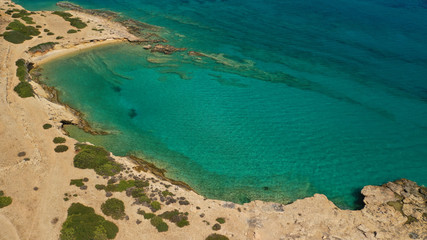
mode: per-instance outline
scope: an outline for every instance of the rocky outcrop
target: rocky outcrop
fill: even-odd
[[[387,183],[381,186],[367,186],[363,188],[362,193],[365,197],[364,201],[365,206],[362,212],[365,218],[376,222],[380,228],[375,231],[365,231],[378,238],[378,234],[382,234],[386,231],[394,231],[401,230],[396,234],[401,236],[401,239],[427,239],[427,187],[418,186],[415,182],[405,179],[401,179],[396,181]]]
[[[294,240],[298,239],[361,240],[409,240],[414,239],[427,240],[427,222],[426,189],[409,180],[402,179],[394,182],[390,182],[381,186],[365,186],[361,192],[365,196],[364,201],[365,205],[362,210],[342,210],[337,207],[324,195],[316,194],[312,197],[298,200],[291,204],[285,205],[256,201],[243,205],[250,212],[247,219],[248,231],[248,239],[279,239]]]
[[[202,53],[194,51],[189,51],[188,54],[190,56],[205,57],[206,57],[206,55]]]
[[[175,52],[180,51],[184,51],[188,49],[184,48],[177,48],[173,46],[169,45],[165,45],[157,44],[151,50],[151,52],[156,52],[163,53],[169,55]]]

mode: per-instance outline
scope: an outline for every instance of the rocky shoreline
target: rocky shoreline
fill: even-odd
[[[98,174],[94,170],[75,167],[75,159],[81,150],[77,141],[64,135],[61,127],[65,124],[77,124],[91,132],[89,126],[78,112],[60,103],[54,88],[49,88],[31,80],[36,96],[28,98],[20,98],[12,89],[18,81],[15,63],[20,58],[39,63],[63,54],[77,52],[86,47],[98,46],[108,40],[134,42],[152,46],[146,48],[150,51],[156,47],[155,43],[129,34],[137,29],[110,20],[119,15],[106,11],[74,9],[71,13],[94,27],[100,25],[107,30],[103,33],[84,29],[74,35],[66,35],[64,28],[67,22],[47,11],[33,13],[34,21],[44,23],[53,33],[65,35],[54,48],[40,56],[31,56],[25,49],[55,38],[44,33],[43,39],[36,38],[19,45],[12,44],[0,38],[0,57],[2,61],[0,68],[0,110],[4,114],[0,114],[0,189],[13,199],[12,203],[0,210],[0,236],[10,240],[27,239],[58,239],[67,219],[67,209],[73,204],[79,203],[93,208],[95,213],[102,215],[118,227],[117,239],[206,239],[215,234],[231,239],[332,239],[427,239],[427,189],[407,179],[402,179],[379,186],[365,186],[362,191],[364,206],[362,210],[341,210],[322,194],[299,200],[287,205],[272,202],[254,201],[242,205],[218,200],[207,199],[193,191],[187,184],[166,178],[165,171],[148,162],[132,157],[119,157],[106,153],[107,163],[120,163],[121,171],[113,176]],[[125,208],[125,217],[117,219],[103,213],[102,206],[111,198],[121,199]],[[6,9],[0,11],[0,30],[4,30],[13,19],[3,12],[10,8],[20,8],[18,5],[0,0],[1,8]],[[148,217],[155,215],[157,221],[165,221],[170,230],[160,231]],[[166,54],[187,50],[161,45],[157,51]],[[71,149],[63,152],[54,151],[57,147],[55,140],[64,138],[62,145]],[[133,181],[143,182],[143,186],[123,186]],[[189,56],[202,57],[206,54],[189,51]],[[81,186],[76,187],[76,180],[80,180]],[[176,214],[174,219],[167,216],[172,213]],[[31,64],[30,70],[36,73]],[[132,20],[124,20],[134,24]]]

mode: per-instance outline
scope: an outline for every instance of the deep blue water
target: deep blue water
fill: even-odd
[[[166,168],[170,176],[187,182],[199,192],[209,197],[242,202],[258,199],[286,202],[317,193],[324,193],[341,207],[355,208],[360,188],[368,184],[378,184],[404,177],[422,184],[427,184],[427,35],[427,2],[419,0],[395,1],[354,1],[342,0],[320,1],[225,0],[219,1],[146,1],[73,1],[85,7],[109,9],[144,22],[164,27],[160,33],[174,45],[210,54],[211,58],[199,60],[180,52],[171,57],[150,54],[139,47],[125,44],[100,48],[44,65],[45,81],[59,89],[63,101],[82,111],[94,126],[114,132],[107,136],[89,136],[75,129],[70,129],[73,136],[105,146],[116,154],[136,153]],[[53,9],[55,1],[26,1],[16,1],[31,10]]]

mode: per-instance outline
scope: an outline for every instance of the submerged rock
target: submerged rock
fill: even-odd
[[[190,51],[189,50],[188,55],[191,56],[206,57],[206,55],[202,53],[194,51]]]
[[[169,55],[175,53],[173,52],[182,51],[188,50],[185,48],[177,48],[173,46],[169,45],[165,45],[157,44],[151,50],[151,52],[158,52],[163,53]]]

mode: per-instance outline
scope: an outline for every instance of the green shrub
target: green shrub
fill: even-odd
[[[175,209],[176,210],[170,211],[166,211],[160,215],[159,216],[165,219],[169,219],[168,220],[172,219],[180,214],[180,212],[179,211]]]
[[[77,33],[77,31],[73,29],[71,29],[67,31],[68,34]]]
[[[25,40],[29,40],[33,38],[29,36],[17,31],[8,31],[3,33],[3,36],[5,40],[15,44],[19,44],[24,42]]]
[[[27,69],[25,65],[23,66],[18,66],[16,73],[16,75],[21,82],[24,82],[27,78]]]
[[[21,10],[16,9],[12,10],[17,12],[18,13],[13,13],[12,16],[12,18],[20,18],[26,22],[28,23],[26,24],[33,24],[35,23],[31,20],[34,20],[30,17],[27,17],[32,14],[28,12],[25,10]]]
[[[125,216],[125,207],[123,201],[120,200],[115,198],[111,198],[101,205],[101,209],[104,214],[108,216],[110,216],[114,219],[123,219]]]
[[[215,233],[210,235],[204,240],[229,240],[229,238],[223,235],[217,234]]]
[[[6,29],[9,30],[14,30],[22,33],[26,35],[32,36],[36,36],[40,34],[40,31],[39,31],[35,28],[31,26],[26,26],[18,20],[14,20],[13,22],[9,23],[9,24]]]
[[[217,218],[216,221],[221,224],[224,224],[225,223],[225,219],[221,217],[222,218]]]
[[[83,180],[84,179],[73,179],[70,181],[70,185],[76,185],[74,186],[80,187],[84,185]]]
[[[134,180],[119,180],[121,181],[117,184],[108,184],[105,189],[106,191],[117,192],[122,192],[134,186]]]
[[[42,26],[40,25],[36,25],[36,28],[42,28]]]
[[[65,12],[59,11],[55,11],[51,14],[55,14],[62,17],[65,20],[71,23],[70,24],[70,25],[75,27],[79,29],[85,28],[88,25],[82,21],[81,20],[80,18],[72,18],[72,14]]]
[[[64,152],[68,150],[68,146],[64,145],[59,145],[55,147],[54,151],[58,153]]]
[[[43,129],[49,129],[53,126],[52,125],[47,123],[43,125]]]
[[[4,196],[4,191],[1,191],[0,189],[0,197]]]
[[[96,214],[93,208],[85,206],[79,203],[73,203],[68,210],[68,216],[66,220],[62,226],[60,238],[62,240],[71,240],[69,239],[77,240],[100,239],[114,239],[119,231],[118,227],[113,223],[109,221],[105,220],[105,218],[101,216]]]
[[[144,194],[144,195],[138,198],[138,201],[142,203],[144,202],[149,203],[151,202],[151,199],[147,196]]]
[[[72,17],[72,14],[66,12],[60,11],[55,11],[51,14],[54,14],[60,16],[65,19],[65,18],[69,18]]]
[[[144,196],[145,194],[144,190],[139,188],[134,188],[136,189],[132,189],[131,194],[132,197],[134,198],[138,198]]]
[[[22,98],[34,97],[34,93],[31,84],[30,84],[27,82],[21,82],[16,86],[15,85],[14,91]]]
[[[10,197],[4,196],[0,196],[0,208],[3,208],[10,205],[12,202],[12,198]]]
[[[162,192],[162,195],[166,197],[167,196],[174,196],[174,194],[167,190],[166,190]]]
[[[145,213],[144,215],[143,213],[144,219],[150,219],[156,216],[154,213]]]
[[[157,211],[161,209],[161,205],[158,201],[154,201],[150,203],[150,205],[154,211]]]
[[[53,139],[53,143],[57,144],[60,143],[65,143],[66,141],[66,139],[62,137],[56,137]]]
[[[51,32],[49,31],[51,30],[47,29],[42,30],[45,32]]]
[[[101,184],[96,184],[95,187],[97,190],[105,190],[106,186]]]
[[[35,21],[34,23],[33,18],[26,16],[20,18],[22,19],[22,20],[26,22],[26,24],[35,24]]]
[[[155,214],[151,213],[146,213],[146,212],[142,210],[138,210],[138,211],[137,213],[144,216],[144,219],[150,219],[154,217],[155,216],[156,216]]]
[[[82,29],[86,27],[88,25],[82,21],[81,20],[80,18],[69,18],[68,21],[70,22],[71,26],[73,26],[79,29]]]
[[[155,216],[150,219],[150,223],[159,231],[157,232],[164,232],[168,231],[168,225],[164,222],[162,218],[157,216]]]
[[[159,217],[161,217],[170,221],[174,223],[179,227],[181,228],[185,226],[189,225],[188,216],[187,218],[186,213],[179,212],[179,211],[175,209],[176,210],[171,211],[167,211],[159,215]]]
[[[57,36],[56,39],[59,40],[65,38],[62,36]]]
[[[147,181],[139,180],[135,180],[134,185],[136,186],[134,187],[140,188],[147,187],[149,186],[149,182]]]
[[[27,70],[26,62],[25,60],[21,58],[16,61],[15,64],[17,67],[16,75],[19,79],[22,82],[26,80],[28,75]]]
[[[16,66],[18,67],[25,66],[26,62],[25,60],[21,58],[22,59],[18,59],[15,63]]]
[[[4,39],[12,43],[17,44],[24,42],[26,40],[32,39],[32,36],[36,36],[40,34],[40,32],[35,28],[31,26],[26,26],[23,24],[18,20],[15,20],[9,24],[6,28],[6,30],[12,30],[10,31],[4,32],[3,35]]]
[[[181,228],[189,225],[190,224],[188,220],[184,220],[184,219],[176,223],[177,226]]]
[[[106,175],[111,176],[116,174],[121,171],[121,165],[117,163],[112,160],[108,159],[109,154],[104,148],[90,145],[82,144],[76,144],[76,150],[80,152],[74,157],[74,166],[78,168],[85,169],[94,169],[97,174],[102,175]]]
[[[217,231],[221,229],[221,225],[217,223],[213,225],[212,230]]]
[[[52,32],[48,32],[47,35],[50,36],[55,34]]]

